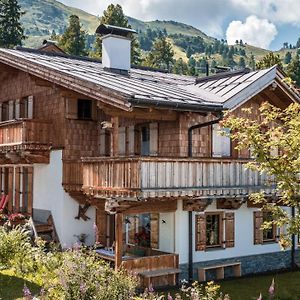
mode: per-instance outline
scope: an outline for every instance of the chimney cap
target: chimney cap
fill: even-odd
[[[131,33],[132,34],[137,34],[137,33],[134,29],[121,27],[111,25],[107,24],[100,24],[96,30],[96,33],[102,35],[112,34],[121,36],[125,37],[129,37]]]

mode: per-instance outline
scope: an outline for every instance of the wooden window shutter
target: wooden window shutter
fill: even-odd
[[[16,119],[20,118],[20,101],[22,100],[18,99],[15,101],[15,117]]]
[[[262,244],[263,242],[263,231],[261,228],[261,227],[263,223],[263,212],[261,211],[256,211],[252,214],[254,214],[254,244]]]
[[[154,156],[158,155],[158,123],[151,123],[149,124],[150,134],[150,155]]]
[[[128,127],[127,128],[127,140],[128,142],[126,154],[131,156],[135,154],[135,129],[133,125]]]
[[[159,247],[159,214],[157,213],[153,213],[151,214],[150,215],[150,221],[151,235],[150,239],[151,243],[151,248],[158,249]]]
[[[232,212],[226,212],[225,215],[225,247],[228,248],[234,247],[235,239],[235,214]]]
[[[8,114],[9,115],[8,118],[9,120],[13,120],[15,117],[15,102],[16,101],[13,100],[9,101]]]
[[[66,117],[70,119],[77,119],[78,115],[78,108],[77,99],[73,98],[66,98]]]
[[[29,167],[27,168],[28,178],[28,202],[27,213],[32,214],[33,204],[33,167]]]
[[[28,107],[27,116],[30,120],[31,119],[33,118],[34,110],[34,97],[32,96],[28,96]]]
[[[126,152],[126,142],[125,127],[119,127],[119,155],[120,155],[124,156]]]
[[[202,214],[200,214],[196,215],[195,224],[195,232],[196,242],[195,240],[196,251],[204,251],[206,248],[206,218],[204,213]]]

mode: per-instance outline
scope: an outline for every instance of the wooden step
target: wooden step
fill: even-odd
[[[53,226],[48,224],[39,224],[35,225],[36,230],[38,234],[41,233],[45,233],[54,231],[53,230]]]

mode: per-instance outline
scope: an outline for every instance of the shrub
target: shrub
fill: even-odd
[[[53,286],[46,285],[45,287],[49,294],[50,299],[59,299],[59,297],[68,300],[74,299],[83,300],[88,300],[92,299],[99,300],[111,299],[110,300],[132,299],[134,294],[137,283],[135,278],[127,275],[126,273],[122,271],[116,272],[107,264],[98,258],[93,252],[81,248],[65,251],[63,254],[63,261],[61,267],[56,271],[57,281]]]
[[[4,226],[0,226],[0,264],[1,268],[14,268],[21,272],[26,272],[27,265],[26,262],[30,261],[30,258],[34,249],[31,244],[29,233],[26,229],[22,228],[19,226],[11,230],[7,230]]]

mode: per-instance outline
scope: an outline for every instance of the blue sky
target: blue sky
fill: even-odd
[[[256,46],[276,50],[280,48],[285,41],[294,44],[300,36],[300,0],[117,0],[59,0],[62,2],[71,6],[80,8],[96,15],[101,15],[104,9],[111,3],[117,3],[121,4],[124,10],[125,14],[142,20],[172,20],[181,22],[195,26],[209,35],[219,38],[226,38],[230,44],[236,40],[243,39],[243,41]]]

